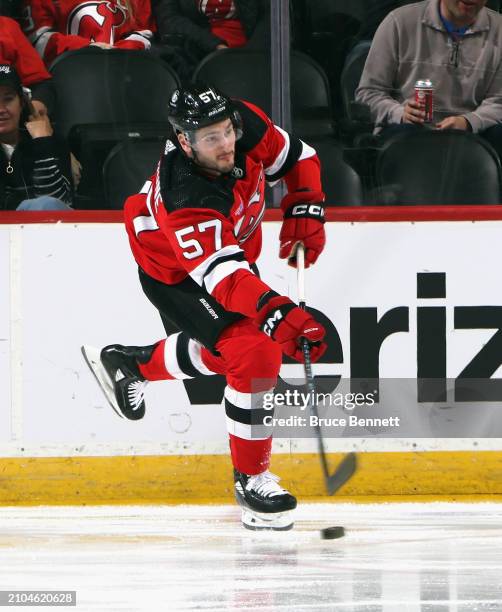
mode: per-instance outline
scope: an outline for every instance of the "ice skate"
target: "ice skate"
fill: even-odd
[[[101,350],[88,346],[81,346],[82,353],[110,405],[120,417],[135,420],[142,419],[145,413],[144,390],[147,382],[139,371],[138,362],[147,362],[154,347],[128,347],[116,344],[107,346]]]
[[[234,470],[235,494],[237,502],[242,507],[242,523],[245,528],[253,530],[270,530],[283,531],[291,529],[294,523],[292,510],[296,508],[297,502],[296,498],[278,484],[279,478],[268,470],[252,477]]]

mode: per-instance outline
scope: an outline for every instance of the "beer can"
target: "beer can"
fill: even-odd
[[[425,79],[416,81],[415,86],[415,101],[422,107],[425,112],[425,122],[433,122],[433,107],[434,87],[430,79]]]

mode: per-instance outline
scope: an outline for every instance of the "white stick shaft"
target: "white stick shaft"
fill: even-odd
[[[305,298],[305,260],[304,245],[300,242],[297,247],[296,255],[297,265],[297,274],[298,294],[298,298],[300,305],[304,307],[306,301]]]

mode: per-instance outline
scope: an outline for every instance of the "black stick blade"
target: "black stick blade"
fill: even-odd
[[[345,457],[331,476],[327,476],[325,479],[326,488],[329,495],[332,495],[340,489],[354,474],[357,468],[357,457],[355,453],[351,452]]]

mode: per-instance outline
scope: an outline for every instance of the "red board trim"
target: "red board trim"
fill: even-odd
[[[331,207],[326,209],[326,217],[328,221],[337,222],[413,222],[436,221],[467,221],[502,220],[502,206],[493,205],[479,206],[411,206],[389,207]],[[0,224],[13,224],[20,225],[36,223],[119,223],[123,222],[123,211],[25,211],[21,212],[11,211],[0,211]],[[265,215],[265,221],[282,221],[282,212],[277,209],[268,209]]]

